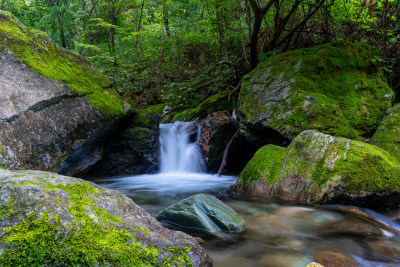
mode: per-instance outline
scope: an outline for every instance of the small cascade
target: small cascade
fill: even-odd
[[[204,159],[201,155],[200,147],[196,143],[200,136],[200,127],[193,122],[176,122],[172,124],[160,124],[160,156],[161,160],[160,169],[160,173],[203,173],[206,169]],[[196,138],[193,142],[189,137],[195,133]]]

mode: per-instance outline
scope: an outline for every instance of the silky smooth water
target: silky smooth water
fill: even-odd
[[[215,195],[221,195],[232,189],[237,179],[237,176],[219,176],[215,174],[209,174],[205,172],[206,168],[205,158],[201,154],[199,146],[197,143],[201,134],[199,125],[194,122],[176,122],[171,124],[160,124],[160,173],[156,174],[140,175],[124,177],[118,177],[96,180],[97,183],[107,188],[118,190],[130,197],[145,208],[153,215],[160,210],[156,206],[162,202],[162,206],[165,207],[188,196],[198,193],[207,193]]]
[[[365,226],[366,222],[356,216],[338,211],[329,206],[316,207],[284,202],[280,203],[256,200],[235,200],[230,193],[237,179],[235,176],[220,176],[205,173],[205,163],[197,143],[200,132],[195,123],[177,122],[173,124],[160,124],[160,147],[161,165],[159,174],[109,178],[97,180],[97,183],[107,188],[118,190],[130,197],[155,217],[163,209],[186,197],[200,192],[212,194],[220,198],[246,220],[248,230],[242,234],[230,235],[203,241],[203,245],[214,261],[214,266],[221,267],[249,267],[253,266],[280,267],[302,267],[313,261],[318,252],[325,251],[335,252],[350,257],[360,266],[400,266],[400,245],[399,224],[400,212],[393,212],[389,215],[385,215],[366,210],[373,217],[394,229],[394,233],[380,229],[382,236],[360,236],[352,234],[327,234],[326,230],[333,227],[332,223],[347,221]],[[382,255],[374,250],[381,245],[387,241],[387,249],[393,256]]]

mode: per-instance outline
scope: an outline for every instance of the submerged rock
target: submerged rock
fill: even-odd
[[[180,201],[177,203],[165,209],[156,217],[164,226],[195,234],[211,235],[211,236],[215,235],[219,232],[234,233],[240,233],[246,231],[246,223],[237,213],[228,206],[214,196],[203,194],[198,194]]]
[[[178,264],[185,266],[211,266],[212,261],[195,239],[183,233],[166,229],[158,221],[137,205],[129,198],[116,191],[108,190],[87,181],[45,172],[33,171],[10,171],[0,170],[0,264],[6,266],[25,266],[36,265],[47,266],[151,266],[162,266]]]
[[[241,173],[236,185],[236,192],[264,197],[275,197],[288,200],[296,200],[323,203],[331,203],[354,204],[382,209],[389,208],[398,208],[400,193],[400,163],[387,152],[370,144],[324,134],[310,130],[303,132],[295,138],[287,148],[270,145],[264,147],[259,150]]]
[[[334,235],[339,234],[347,235],[364,238],[367,237],[382,237],[383,235],[382,231],[377,227],[371,224],[358,220],[345,220],[337,222],[329,223],[323,226],[318,232],[324,234]]]
[[[323,265],[325,267],[355,267],[359,266],[353,259],[340,253],[327,251],[321,251],[314,256],[314,260],[319,263]]]
[[[379,55],[379,51],[375,48],[359,43],[351,43],[343,41],[338,41],[333,43],[291,51],[269,58],[258,65],[256,69],[244,77],[244,81],[240,93],[238,113],[241,132],[250,141],[259,146],[267,144],[286,145],[297,135],[304,130],[313,129],[336,136],[341,136],[359,140],[374,131],[394,99],[394,93],[388,85],[375,57]]]
[[[371,140],[371,144],[375,145],[388,151],[389,153],[400,161],[400,104],[397,104],[392,108],[388,110],[388,116],[384,117],[378,128],[374,134]]]
[[[368,247],[371,252],[372,259],[373,258],[382,261],[393,261],[398,263],[400,260],[400,242],[393,241],[387,240],[373,240],[368,242]]]
[[[99,142],[97,137],[104,138],[111,134],[117,123],[119,118],[125,114],[124,102],[115,90],[110,88],[111,82],[97,71],[88,61],[78,55],[57,46],[42,32],[27,28],[9,13],[0,10],[0,85],[1,89],[0,102],[0,166],[14,169],[19,168],[48,170],[56,171],[66,157],[69,165],[60,172],[72,174],[81,172],[101,158],[98,148]],[[73,160],[67,159],[71,154],[75,154]]]

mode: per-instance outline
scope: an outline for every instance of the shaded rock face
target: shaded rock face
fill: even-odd
[[[237,213],[228,206],[214,196],[203,194],[198,194],[180,201],[177,203],[161,211],[157,218],[164,226],[180,230],[194,234],[199,234],[209,236],[215,236],[218,232],[235,233],[240,233],[246,231],[246,223]]]
[[[382,73],[374,59],[379,53],[376,49],[360,43],[352,43],[339,41],[334,43],[292,51],[271,57],[259,64],[257,68],[244,77],[239,99],[238,116],[241,133],[250,141],[258,146],[269,144],[285,146],[296,136],[304,130],[313,129],[332,135],[361,140],[370,135],[375,129],[394,99],[394,94],[386,82]]]
[[[74,175],[84,171],[100,159],[99,155],[96,151],[100,141],[96,137],[105,137],[110,134],[121,116],[125,114],[123,101],[114,89],[109,88],[111,82],[96,70],[85,60],[77,55],[58,47],[44,33],[27,28],[18,22],[13,16],[6,12],[0,10],[0,166],[14,169],[18,168],[57,171],[64,160],[69,161],[68,168],[61,168],[60,172]],[[71,154],[75,154],[72,159],[68,158]]]
[[[205,121],[201,124],[200,146],[206,157],[207,169],[212,172],[217,172],[221,164],[225,149],[227,144],[232,137],[236,133],[236,128],[233,120],[228,111],[221,111],[209,115]]]
[[[95,176],[99,175],[104,176],[129,175],[156,173],[159,169],[159,129],[158,127],[161,116],[153,113],[148,113],[143,116],[148,120],[149,124],[144,124],[140,115],[138,114],[121,124],[120,129],[106,142],[104,146],[101,160],[91,167],[86,175]]]
[[[201,133],[199,143],[205,157],[207,165],[207,170],[214,173],[218,171],[220,166],[228,143],[235,134],[237,130],[234,120],[228,111],[220,111],[211,114],[201,123]],[[229,150],[227,164],[228,164],[224,170],[229,173],[237,173],[241,171],[254,154],[257,149],[253,145],[248,143],[239,135],[232,143]]]
[[[392,108],[388,110],[388,115],[384,117],[378,128],[374,134],[371,140],[371,144],[375,145],[388,151],[389,153],[400,161],[400,104],[397,104]]]
[[[322,203],[332,203],[353,204],[380,209],[391,209],[398,208],[400,188],[400,163],[387,152],[370,144],[324,134],[310,130],[303,132],[293,140],[287,148],[283,148],[271,145],[261,148],[241,173],[236,186],[236,191],[246,194],[267,197],[275,197],[288,200],[297,200]]]
[[[32,264],[62,266],[76,265],[87,266],[103,265],[118,266],[163,266],[167,263],[171,264],[178,263],[185,266],[191,263],[195,266],[211,266],[212,261],[203,248],[191,237],[181,232],[171,231],[163,227],[158,221],[137,205],[129,198],[116,191],[108,190],[87,181],[45,172],[33,171],[10,171],[0,170],[0,235],[0,265],[14,266],[18,265],[25,266]]]

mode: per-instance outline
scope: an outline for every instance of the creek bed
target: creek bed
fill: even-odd
[[[313,261],[315,256],[322,252],[333,252],[347,260],[347,256],[360,266],[400,266],[400,226],[395,220],[400,212],[393,212],[386,214],[379,214],[369,210],[364,210],[363,214],[374,217],[378,223],[366,219],[356,213],[342,212],[341,207],[351,209],[351,207],[330,205],[324,206],[312,206],[299,203],[235,199],[230,193],[237,178],[233,176],[221,176],[198,173],[162,173],[164,174],[106,178],[93,181],[106,188],[118,190],[130,197],[155,217],[161,210],[188,196],[198,193],[207,193],[217,196],[244,218],[249,229],[245,232],[237,235],[222,235],[217,238],[201,241],[203,245],[214,261],[214,266],[220,267],[273,266],[305,266]],[[388,226],[389,231],[380,227],[379,222]]]

